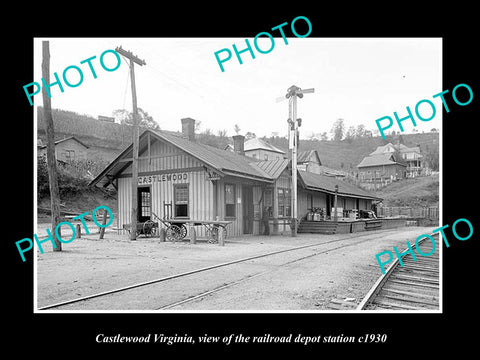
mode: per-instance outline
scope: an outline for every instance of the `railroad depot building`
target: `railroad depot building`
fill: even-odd
[[[153,214],[161,218],[169,218],[204,221],[221,220],[232,221],[227,227],[228,236],[233,237],[248,234],[259,234],[263,233],[262,216],[268,211],[271,234],[277,234],[290,231],[291,206],[291,161],[282,157],[271,160],[258,160],[244,155],[244,137],[240,135],[234,136],[234,151],[218,149],[195,141],[195,120],[186,117],[182,121],[182,135],[175,135],[167,132],[150,130],[143,131],[139,138],[138,175],[138,221],[143,222],[149,219],[156,221]],[[298,170],[298,191],[297,207],[299,220],[305,219],[308,213],[317,208],[324,209],[323,221],[333,218],[334,199],[337,194],[337,209],[342,212],[339,217],[348,216],[349,211],[372,210],[372,201],[380,200],[368,192],[334,177]],[[101,187],[114,186],[118,193],[118,229],[130,223],[131,210],[132,152],[133,145],[130,145],[113,160],[90,184]],[[205,236],[203,228],[198,228],[198,236]]]

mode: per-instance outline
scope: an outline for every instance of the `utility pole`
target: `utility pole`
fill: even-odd
[[[145,61],[140,59],[131,52],[125,50],[120,46],[114,50],[130,60],[130,71],[132,95],[133,115],[133,138],[132,171],[132,176],[131,219],[130,240],[136,240],[137,219],[138,205],[138,158],[139,138],[138,115],[134,69],[134,63],[135,63],[141,66],[146,65]]]
[[[51,100],[46,91],[44,86],[42,90],[43,104],[43,111],[47,141],[47,145],[46,149],[49,184],[51,208],[51,217],[52,229],[57,229],[57,225],[61,222],[60,211],[60,201],[57,175],[55,150],[54,129],[53,119],[51,109]],[[49,41],[42,41],[42,76],[45,81],[45,83],[50,84],[50,62]],[[55,246],[52,251],[61,251],[62,247],[61,243],[57,238],[55,232],[51,232],[54,239]],[[59,228],[58,235],[61,236],[61,229]]]
[[[292,218],[291,227],[291,233],[292,237],[296,237],[297,233],[297,220],[298,216],[297,211],[297,158],[298,142],[299,138],[298,133],[298,129],[301,125],[301,119],[297,118],[297,97],[302,98],[304,93],[313,93],[314,89],[312,88],[303,90],[293,84],[287,91],[285,98],[289,99],[289,117],[288,121],[289,127],[289,147],[291,151],[292,170],[291,197],[291,214]]]

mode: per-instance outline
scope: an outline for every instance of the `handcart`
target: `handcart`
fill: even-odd
[[[166,240],[175,242],[178,241],[182,241],[185,237],[187,233],[187,224],[191,226],[203,226],[205,227],[208,240],[209,243],[218,243],[219,231],[223,231],[223,238],[225,239],[227,235],[227,231],[226,226],[232,222],[230,221],[223,221],[219,220],[215,221],[198,220],[182,219],[173,219],[175,218],[163,219],[159,218],[157,215],[153,214],[156,218],[160,222],[165,226],[166,230]]]
[[[151,237],[155,235],[158,228],[158,222],[155,222],[151,220],[148,220],[144,222],[137,222],[136,236],[137,235],[138,236],[142,234],[146,237]],[[131,229],[131,224],[124,224],[123,227],[126,230],[130,233]]]

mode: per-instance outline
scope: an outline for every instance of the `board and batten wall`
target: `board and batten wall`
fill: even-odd
[[[188,213],[190,219],[201,220],[214,220],[216,216],[211,212],[214,207],[214,183],[209,179],[206,169],[200,161],[169,144],[157,140],[152,142],[150,149],[150,156],[162,156],[155,158],[139,159],[138,167],[139,177],[138,187],[150,186],[151,202],[151,209],[153,213],[162,219],[167,216],[168,207],[163,204],[172,204],[172,213],[174,204],[174,184],[189,184],[189,206]],[[131,223],[131,179],[131,164],[118,177],[118,220],[119,228],[123,228],[123,225]],[[204,230],[198,227],[197,236],[205,236]],[[146,151],[138,157],[147,157]],[[152,217],[153,222],[158,220],[153,216]],[[173,217],[173,213],[169,214]]]
[[[150,187],[151,201],[151,208],[153,213],[162,219],[167,215],[164,204],[172,204],[172,211],[171,215],[173,218],[174,194],[174,184],[189,184],[189,219],[202,221],[223,220],[233,221],[227,227],[227,236],[239,236],[243,234],[243,185],[251,186],[256,190],[258,182],[246,179],[230,176],[211,181],[206,166],[198,160],[170,144],[155,140],[150,147],[150,154],[152,158],[148,158],[145,151],[138,157],[147,157],[146,159],[139,159],[138,169],[139,173],[139,187],[146,186]],[[122,229],[124,224],[131,224],[131,166],[128,166],[118,177],[118,227]],[[228,218],[225,214],[225,184],[235,184],[235,216]],[[202,237],[206,236],[205,229],[200,226],[196,227],[197,236]],[[253,191],[253,202],[258,201],[259,191]],[[253,232],[258,234],[258,227],[254,226]],[[158,220],[153,216],[152,217],[153,222]],[[120,231],[126,233],[125,229]]]

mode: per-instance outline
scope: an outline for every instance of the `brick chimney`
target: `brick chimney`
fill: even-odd
[[[241,155],[244,155],[244,144],[245,136],[241,135],[236,135],[232,136],[234,144],[233,143],[234,151],[235,152]]]
[[[191,141],[195,141],[195,120],[191,118],[183,118],[181,119],[182,125],[182,133],[183,137]]]

